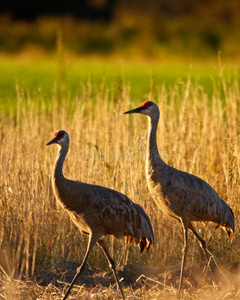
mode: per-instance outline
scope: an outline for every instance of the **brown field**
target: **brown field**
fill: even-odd
[[[53,91],[47,105],[41,92],[33,95],[17,87],[17,113],[1,114],[0,135],[1,139],[0,156],[1,160],[0,171],[0,209],[1,213],[0,220],[0,299],[59,299],[63,286],[59,283],[56,287],[50,283],[44,287],[34,280],[58,263],[64,261],[72,261],[81,262],[87,246],[87,240],[70,221],[68,215],[55,201],[51,185],[51,174],[57,149],[45,146],[56,130],[65,129],[70,135],[70,149],[64,168],[65,176],[72,179],[105,186],[120,191],[144,207],[152,222],[155,234],[154,250],[140,255],[139,250],[135,245],[128,247],[120,240],[115,240],[111,237],[106,237],[106,242],[114,258],[118,268],[125,265],[144,266],[148,271],[139,280],[139,286],[125,286],[126,299],[240,299],[240,274],[238,262],[240,257],[239,218],[240,131],[239,122],[240,104],[239,85],[237,79],[231,84],[223,80],[215,90],[210,100],[200,86],[187,81],[174,86],[170,93],[162,86],[153,100],[151,89],[147,98],[158,102],[161,113],[161,119],[158,134],[158,144],[160,153],[167,163],[177,168],[197,175],[207,181],[232,208],[236,219],[236,231],[231,241],[223,231],[210,224],[206,229],[201,223],[196,224],[196,228],[205,239],[215,262],[215,269],[220,281],[213,285],[210,277],[202,272],[207,266],[203,253],[194,237],[190,232],[186,275],[181,293],[177,291],[179,270],[181,262],[183,241],[181,225],[160,212],[151,198],[147,188],[145,176],[145,159],[147,124],[146,118],[139,116],[124,116],[123,112],[140,104],[144,99],[132,105],[128,87],[124,86],[117,91],[103,83],[96,92],[92,94],[91,83],[82,86],[82,92],[73,97]],[[69,299],[120,299],[114,283],[109,287],[99,284],[74,288]],[[103,272],[109,271],[108,264],[101,250],[96,245],[88,259],[88,268],[103,277]]]

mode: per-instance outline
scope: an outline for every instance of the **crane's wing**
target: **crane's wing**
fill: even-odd
[[[228,234],[235,229],[234,218],[233,212],[227,203],[221,198],[220,198],[216,192],[210,185],[200,178],[186,172],[183,172],[175,169],[171,176],[168,177],[167,186],[168,191],[166,196],[172,201],[172,206],[175,205],[173,209],[178,216],[184,215],[189,217],[190,220],[201,221],[211,221],[216,223],[228,232]]]
[[[105,188],[101,188],[99,191],[101,195],[100,200],[102,209],[101,209],[103,224],[108,234],[112,234],[117,237],[125,236],[127,244],[131,244],[133,239],[140,248],[141,252],[146,248],[149,250],[150,246],[154,241],[154,236],[153,232],[152,225],[148,216],[144,210],[141,206],[132,202],[128,197],[117,191]]]

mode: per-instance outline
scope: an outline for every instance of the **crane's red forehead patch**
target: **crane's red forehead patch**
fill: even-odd
[[[64,131],[57,131],[56,133],[55,131],[55,136],[59,139],[61,139],[64,135]]]
[[[144,110],[150,107],[152,104],[150,101],[145,101],[147,102],[143,102],[140,106],[142,110]]]

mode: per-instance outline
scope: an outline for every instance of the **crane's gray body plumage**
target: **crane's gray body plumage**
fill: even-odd
[[[55,138],[46,145],[57,143],[59,148],[55,164],[53,170],[52,179],[52,183],[55,197],[63,208],[68,212],[72,220],[82,233],[89,235],[88,247],[82,264],[77,270],[76,274],[71,283],[63,299],[67,299],[71,289],[76,280],[82,273],[85,267],[88,256],[91,250],[96,243],[102,248],[108,260],[116,280],[117,285],[121,292],[122,298],[125,299],[115,268],[115,264],[108,252],[103,241],[102,237],[106,235],[112,235],[117,238],[125,237],[128,245],[134,240],[139,247],[141,252],[145,249],[148,251],[151,246],[154,242],[154,236],[152,226],[149,218],[142,207],[134,203],[126,196],[121,193],[114,190],[99,186],[71,180],[64,177],[63,172],[63,164],[69,148],[69,138],[68,133],[62,130],[55,133]]]
[[[187,225],[192,221],[210,221],[216,223],[229,233],[234,231],[234,216],[231,209],[225,201],[221,198],[218,195],[212,187],[199,177],[193,175],[174,168],[166,164],[162,159],[158,151],[156,136],[157,128],[160,114],[157,105],[154,103],[156,112],[149,117],[148,115],[149,123],[147,151],[146,168],[146,174],[149,191],[159,208],[165,213],[173,217],[182,220]]]
[[[132,236],[137,240],[148,239],[149,243],[153,243],[153,230],[149,219],[142,207],[135,204],[126,196],[114,190],[95,185],[91,185],[66,179],[64,183],[59,183],[55,181],[54,186],[55,195],[60,204],[67,210],[72,220],[79,229],[81,231],[86,234],[93,232],[98,232],[104,235],[113,235],[117,238],[122,238],[126,236]],[[62,201],[67,195],[67,201]],[[72,201],[77,198],[79,201]]]
[[[169,166],[160,166],[156,163],[156,168],[148,168],[147,173],[148,188],[153,198],[160,209],[165,213],[177,219],[182,219],[186,222],[195,221],[210,221],[215,223],[227,230],[227,232],[234,231],[234,217],[231,209],[223,199],[218,196],[214,189],[203,180],[189,173],[180,171]],[[157,176],[160,172],[161,176]]]
[[[127,241],[129,242],[131,237],[138,244],[142,252],[145,247],[149,250],[150,245],[154,243],[154,238],[152,226],[149,218],[142,207],[132,202],[128,197],[117,191],[104,187],[71,180],[65,178],[62,171],[63,163],[68,150],[66,147],[60,147],[53,172],[52,178],[54,193],[56,198],[63,208],[67,210],[72,220],[79,229],[81,231],[86,234],[97,232],[103,235],[113,235],[117,238],[127,237]],[[143,249],[141,247],[145,245]]]
[[[166,164],[162,159],[159,153],[157,145],[157,128],[160,114],[158,106],[153,101],[146,101],[137,108],[126,112],[127,114],[132,113],[138,113],[146,115],[149,121],[148,130],[148,136],[146,156],[146,175],[149,190],[153,199],[162,212],[180,221],[182,225],[184,233],[184,238],[183,257],[180,277],[179,288],[181,287],[186,254],[188,249],[188,236],[187,232],[189,228],[198,239],[203,249],[207,259],[209,260],[205,241],[198,235],[191,222],[194,221],[213,222],[220,226],[230,235],[235,230],[234,217],[232,210],[224,200],[220,198],[213,188],[203,180],[193,175],[174,168]]]

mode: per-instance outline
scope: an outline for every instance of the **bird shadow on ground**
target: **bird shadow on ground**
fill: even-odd
[[[156,267],[151,267],[132,265],[130,264],[122,266],[117,269],[118,275],[122,286],[137,289],[145,286],[150,288],[155,287],[159,289],[170,288],[177,289],[179,284],[180,268],[176,268],[173,270],[166,270]],[[186,268],[184,272],[184,280],[182,284],[182,289],[197,288],[203,288],[204,286],[215,285],[225,286],[228,285],[236,289],[240,289],[240,263],[236,261],[223,270],[216,269],[215,267],[214,272],[215,283],[209,268],[207,270],[197,266]],[[71,282],[76,272],[77,267],[79,267],[79,264],[69,261],[65,261],[56,264],[51,269],[39,275],[35,275],[35,279],[39,285],[45,286],[52,284],[60,288]],[[112,271],[106,272],[101,272],[86,268],[80,277],[76,282],[76,285],[88,287],[95,287],[99,285],[106,287],[115,286],[115,280]]]

